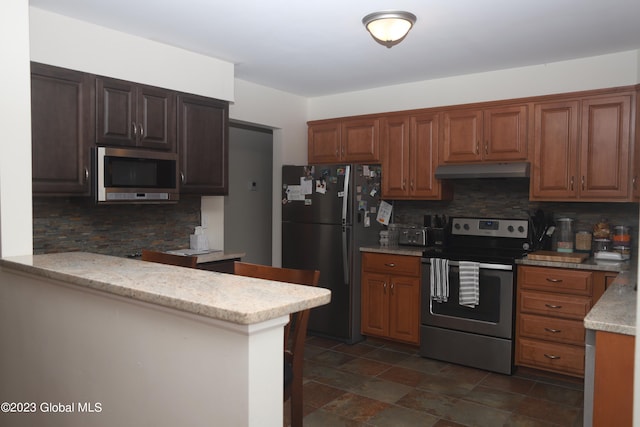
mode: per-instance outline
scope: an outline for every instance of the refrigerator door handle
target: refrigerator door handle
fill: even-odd
[[[344,182],[343,195],[342,218],[342,224],[345,225],[347,224],[348,205],[349,195],[350,170],[350,165],[346,165],[345,170]]]
[[[343,266],[344,282],[348,287],[349,283],[349,270],[350,272],[349,263],[349,254],[348,241],[349,237],[348,235],[349,231],[349,227],[343,226],[342,229],[342,250]]]

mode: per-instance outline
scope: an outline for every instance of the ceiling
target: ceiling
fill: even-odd
[[[244,80],[307,97],[312,97],[430,79],[546,63],[623,51],[640,49],[640,1],[632,0],[282,0],[29,0],[32,6],[235,63],[235,76]],[[403,42],[389,49],[375,42],[362,25],[361,19],[370,12],[389,9],[410,11],[417,16],[417,22]]]

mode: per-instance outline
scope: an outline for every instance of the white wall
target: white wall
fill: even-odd
[[[0,126],[3,135],[0,139],[0,256],[32,254],[32,215],[31,192],[31,139],[30,106],[28,0],[13,0],[3,4],[0,16],[0,57],[2,57],[2,69],[0,83]]]
[[[233,100],[233,88],[234,66],[230,63],[174,47],[109,29],[32,7],[30,13],[31,59],[34,61],[112,77],[225,100]]]
[[[459,76],[378,88],[374,89],[313,98],[309,100],[309,120],[355,115],[441,106],[542,95],[619,86],[633,85],[640,82],[640,51],[636,50],[607,55],[498,71]]]

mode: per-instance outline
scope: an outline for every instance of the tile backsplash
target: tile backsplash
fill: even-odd
[[[453,181],[454,189],[453,201],[394,201],[394,222],[422,225],[424,214],[434,215],[495,217],[512,218],[525,218],[537,209],[541,209],[547,214],[553,214],[554,218],[567,217],[574,218],[574,230],[591,230],[593,225],[605,217],[611,225],[626,225],[631,227],[632,234],[637,240],[638,230],[638,203],[604,203],[582,202],[529,202],[529,179],[467,179]]]
[[[33,198],[33,249],[35,254],[74,251],[86,251],[110,255],[123,256],[138,253],[143,249],[165,250],[189,247],[189,236],[200,223],[200,197],[183,198],[176,204],[158,204],[96,205],[84,198],[63,198]]]

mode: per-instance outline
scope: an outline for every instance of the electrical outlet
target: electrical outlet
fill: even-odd
[[[248,184],[248,190],[251,191],[257,191],[257,182],[253,181],[250,181]]]

